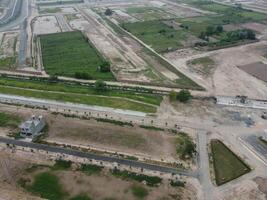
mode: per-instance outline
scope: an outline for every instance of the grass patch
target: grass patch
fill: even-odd
[[[7,57],[5,58],[1,58],[0,61],[0,69],[4,70],[9,69],[14,65],[15,61],[15,57]]]
[[[88,175],[96,174],[100,174],[101,170],[102,172],[103,167],[101,166],[99,166],[91,164],[82,164],[80,168],[80,172],[81,171],[87,174]]]
[[[21,118],[12,114],[8,114],[6,113],[0,112],[0,127],[6,127],[13,128],[17,128],[21,121]]]
[[[57,13],[62,11],[61,8],[60,8],[54,7],[56,8],[49,8],[41,9],[40,12],[41,14],[48,13]]]
[[[82,104],[93,105],[122,109],[132,110],[137,111],[148,113],[155,113],[157,109],[155,106],[150,106],[142,103],[130,101],[130,100],[118,98],[109,98],[98,96],[88,96],[80,94],[62,93],[42,91],[35,91],[26,89],[16,88],[12,88],[0,86],[0,93],[6,94],[17,95],[27,97],[32,97],[42,99],[46,99],[59,101],[64,102],[70,102]]]
[[[121,171],[117,169],[115,169],[111,171],[111,174],[117,177],[121,178],[125,180],[134,180],[140,182],[146,181],[146,184],[149,186],[156,186],[162,182],[162,179],[160,177],[154,176],[149,176],[141,174],[138,174],[133,172],[125,171],[127,170]]]
[[[259,140],[267,147],[267,141],[264,139],[263,139],[262,135],[260,138],[259,136]]]
[[[1,77],[0,80],[0,85],[7,86],[29,89],[60,92],[68,93],[72,93],[92,95],[111,97],[120,97],[134,100],[150,104],[156,105],[160,105],[161,102],[163,98],[161,95],[140,93],[132,91],[115,90],[109,89],[106,91],[96,91],[94,87],[92,86],[90,87],[72,83],[69,84],[61,82],[52,82],[48,80],[42,79],[44,80],[33,80],[17,79]]]
[[[101,122],[109,123],[121,126],[128,126],[133,127],[133,124],[128,122],[124,122],[116,120],[101,118],[96,118],[96,121]]]
[[[61,160],[56,160],[56,162],[52,168],[54,170],[67,170],[71,168],[72,163],[71,161]]]
[[[170,26],[166,25],[162,21],[158,20],[156,21],[149,21],[130,23],[123,23],[121,26],[126,30],[134,35],[140,39],[145,43],[149,45],[156,51],[160,53],[162,53],[175,50],[183,47],[182,41],[186,40],[188,35],[187,31],[183,30],[184,29],[178,30],[176,30]]]
[[[237,156],[226,146],[220,141],[218,140],[212,140],[211,143],[211,149],[212,155],[215,174],[215,178],[216,182],[217,185],[221,185],[232,180],[237,178],[247,173],[251,170],[248,165],[247,165]]]
[[[162,128],[157,127],[153,126],[141,125],[138,127],[150,130],[160,131],[164,131],[164,129]]]
[[[93,200],[91,198],[86,195],[82,194],[77,196],[76,196],[72,198],[69,199],[71,200]]]
[[[33,184],[28,186],[25,186],[28,191],[33,193],[34,194],[40,195],[40,197],[45,198],[51,200],[61,200],[65,199],[66,195],[66,193],[63,189],[59,181],[58,177],[48,172],[44,172],[35,176],[34,179]]]
[[[146,197],[146,195],[147,197],[149,193],[147,189],[141,186],[137,185],[133,185],[131,188],[132,194],[137,198],[142,199]]]
[[[113,74],[110,72],[101,72],[98,67],[102,65],[106,62],[105,60],[89,40],[79,31],[74,31],[72,32],[58,33],[38,36],[40,37],[42,53],[43,62],[46,72],[50,75],[73,77],[78,73],[82,73],[87,75],[89,80],[90,79],[115,80]]]
[[[187,134],[182,132],[178,134],[178,136],[175,141],[176,147],[176,151],[180,158],[183,159],[188,159],[193,157],[196,152],[196,146],[192,140],[192,138]]]
[[[199,71],[201,74],[202,72],[202,74],[207,76],[211,74],[213,69],[214,69],[215,65],[214,59],[213,61],[210,57],[200,57],[202,58],[197,58],[190,61],[188,62],[189,66],[191,65],[196,68],[195,70]]]

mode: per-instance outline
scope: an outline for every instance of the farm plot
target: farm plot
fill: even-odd
[[[267,82],[267,65],[261,62],[258,62],[249,64],[246,65],[238,66],[240,69],[257,78],[265,82]]]
[[[199,1],[192,0],[188,1],[184,1],[187,3],[195,7],[205,10],[213,12],[218,14],[222,14],[224,18],[224,21],[230,23],[240,23],[265,20],[267,19],[267,15],[265,14],[241,8],[241,7],[228,6],[219,4],[211,1]]]
[[[213,160],[215,175],[216,183],[217,185],[221,185],[227,182],[237,178],[249,172],[250,168],[226,146],[220,141],[218,140],[212,140],[211,143],[211,149]]]
[[[81,32],[75,31],[77,32],[68,32],[56,34],[44,35],[40,36],[42,55],[44,67],[47,73],[51,75],[65,76],[70,77],[75,77],[77,73],[87,74],[87,79],[93,79],[114,80],[113,74],[110,72],[102,72],[99,70],[99,66],[105,64],[105,60],[100,54],[97,50],[88,40]]]
[[[133,17],[141,21],[149,21],[161,19],[167,19],[174,18],[177,16],[167,12],[161,8],[153,7],[130,7],[126,9],[126,13],[127,13]]]

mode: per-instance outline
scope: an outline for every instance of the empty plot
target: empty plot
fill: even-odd
[[[263,81],[267,82],[267,65],[261,62],[255,62],[257,63],[252,63],[247,65],[239,66],[238,67],[249,74]]]
[[[45,35],[40,36],[42,55],[44,67],[47,73],[51,75],[65,76],[70,77],[74,77],[76,72],[82,73],[86,73],[93,79],[114,80],[113,74],[110,72],[101,72],[98,67],[105,62],[104,58],[100,54],[84,35],[78,31],[74,32],[69,32],[53,34]]]

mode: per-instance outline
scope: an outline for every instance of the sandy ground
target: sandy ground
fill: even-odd
[[[60,32],[60,29],[57,20],[54,16],[43,16],[35,18],[35,20],[33,24],[33,33],[37,35],[41,34],[45,34],[54,33]]]
[[[1,151],[0,156],[0,169],[1,167],[0,174],[0,199],[7,200],[21,199],[22,200],[36,200],[40,199],[40,198],[30,195],[25,192],[16,185],[16,180],[23,170],[29,166],[29,163],[28,163],[22,159],[15,156]]]
[[[89,146],[93,148],[115,152],[123,152],[130,155],[134,155],[143,158],[159,160],[163,159],[168,162],[176,162],[178,159],[175,149],[175,139],[178,137],[168,132],[149,130],[137,127],[124,127],[108,123],[98,122],[92,119],[90,120],[82,120],[75,118],[68,118],[58,115],[51,114],[45,111],[40,110],[33,114],[42,116],[44,116],[49,126],[49,130],[47,140],[52,141],[76,145]],[[24,120],[29,118],[33,113],[33,110],[28,108],[18,108],[11,106],[0,106],[0,111],[18,115]],[[8,133],[7,129],[5,132]]]
[[[120,200],[128,199],[131,200],[137,199],[133,195],[131,189],[133,185],[141,186],[147,189],[149,193],[148,197],[144,199],[151,200],[159,199],[174,200],[179,197],[179,199],[196,199],[197,193],[196,189],[193,181],[189,180],[185,187],[186,188],[174,188],[169,185],[167,180],[163,180],[162,184],[158,187],[149,187],[143,184],[134,181],[130,181],[122,180],[111,175],[107,169],[103,169],[100,174],[86,175],[84,173],[73,170],[78,166],[73,163],[72,170],[64,171],[51,171],[49,172],[59,177],[60,182],[63,186],[64,190],[72,197],[82,194],[87,194],[92,198],[97,200],[101,200],[107,198],[112,198]],[[24,172],[24,169],[21,170],[19,176],[17,176],[17,179],[22,178],[30,182],[27,184],[31,184],[34,176],[40,173],[44,172],[49,171],[48,167],[40,166],[30,173]]]
[[[148,69],[147,63],[134,52],[134,51],[109,29],[97,20],[100,20],[98,16],[89,9],[80,9],[83,15],[83,16],[76,15],[79,19],[70,20],[70,24],[73,29],[78,28],[79,30],[83,30],[92,42],[101,53],[111,61],[112,65],[112,70],[115,74],[118,80],[126,80],[135,81],[148,82],[152,81],[150,76],[149,78],[144,72]]]
[[[261,62],[265,63],[266,59],[261,56],[266,52],[267,42],[264,41],[256,43],[235,47],[202,53],[194,51],[189,50],[185,51],[178,51],[166,54],[165,53],[165,57],[171,60],[175,64],[177,68],[198,83],[205,87],[210,95],[231,95],[229,96],[244,95],[251,97],[249,98],[267,99],[267,90],[266,83],[252,76],[241,70],[237,66],[243,65],[256,62]],[[206,56],[210,56],[214,60],[216,64],[216,68],[212,76],[208,78],[203,76],[196,72],[192,72],[186,64],[187,61],[197,58]]]

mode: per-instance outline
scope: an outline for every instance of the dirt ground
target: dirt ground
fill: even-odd
[[[37,35],[41,34],[45,34],[61,32],[59,25],[55,16],[41,16],[36,18],[35,18],[32,23],[33,23],[33,33]]]
[[[30,166],[30,164],[24,160],[20,159],[14,155],[9,154],[1,151],[0,154],[0,169],[1,167],[0,174],[0,199],[9,200],[19,199],[24,200],[36,200],[40,199],[40,198],[30,195],[23,191],[21,188],[17,187],[16,183],[17,179],[21,174],[21,172],[25,169]]]
[[[85,175],[83,172],[77,171],[73,168],[70,170],[50,171],[46,166],[40,166],[30,173],[28,173],[22,169],[20,175],[17,179],[21,178],[25,179],[30,180],[31,184],[34,176],[40,173],[48,171],[58,177],[60,182],[63,186],[64,190],[72,197],[82,194],[86,194],[93,199],[100,200],[107,198],[112,198],[120,200],[128,199],[130,200],[134,200],[137,198],[132,194],[131,187],[134,185],[142,186],[148,190],[149,194],[145,199],[148,200],[157,200],[164,199],[169,200],[182,199],[196,199],[196,193],[194,185],[190,181],[186,184],[185,188],[174,188],[170,186],[167,180],[163,180],[162,184],[158,187],[149,187],[141,183],[133,181],[128,181],[117,178],[111,175],[107,169],[103,169],[100,174]]]
[[[34,115],[43,115],[49,126],[49,128],[47,140],[66,143],[76,145],[80,145],[93,147],[97,149],[106,150],[114,152],[123,152],[132,155],[159,160],[163,159],[170,162],[175,162],[178,158],[175,148],[175,139],[178,137],[168,132],[159,131],[155,131],[137,127],[124,127],[108,123],[98,122],[95,120],[83,120],[75,118],[67,118],[61,115],[55,115],[45,111],[38,110]],[[0,105],[0,111],[18,115],[24,120],[29,118],[33,114],[33,110],[29,108],[18,107],[12,106]]]
[[[266,52],[267,46],[267,41],[262,41],[256,43],[235,47],[217,50],[209,52],[198,52],[194,50],[180,51],[165,54],[165,57],[169,59],[174,63],[179,70],[204,87],[210,95],[228,95],[230,96],[243,95],[247,96],[251,98],[262,99],[267,99],[267,88],[266,83],[248,74],[242,70],[237,67],[243,65],[250,63],[261,62],[266,63],[266,59],[262,55]],[[206,77],[196,72],[192,72],[187,64],[186,64],[188,60],[191,60],[197,58],[204,57],[209,56],[215,61],[216,65],[216,69],[214,72],[212,77],[207,79]]]
[[[238,67],[246,72],[251,75],[265,82],[267,82],[267,65],[261,62],[256,62],[258,63],[253,63],[245,65],[239,66]]]

